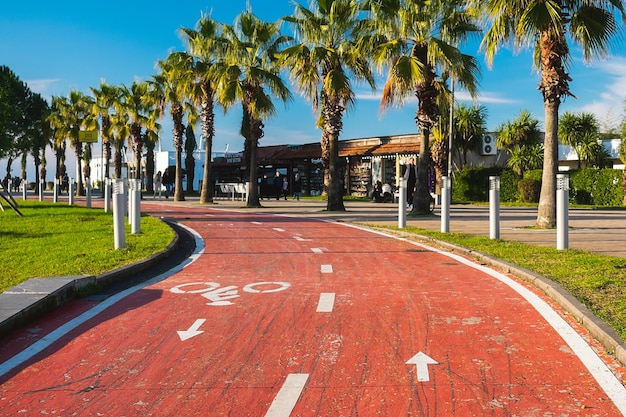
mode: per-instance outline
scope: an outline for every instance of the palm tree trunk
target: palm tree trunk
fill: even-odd
[[[429,177],[428,177],[430,158],[429,140],[430,138],[430,130],[423,128],[420,137],[420,142],[419,157],[417,163],[417,170],[416,187],[413,200],[413,208],[412,212],[415,214],[426,214],[430,213],[430,200]]]
[[[200,203],[213,203],[213,185],[211,177],[211,161],[212,147],[214,132],[214,112],[212,94],[209,97],[205,98],[202,103],[202,110],[201,114],[202,120],[202,129],[205,142],[205,155],[203,175],[203,183],[200,198]]]
[[[340,174],[340,170],[341,166],[339,156],[338,154],[339,142],[338,138],[332,138],[329,143],[329,167],[328,171],[329,175],[329,182],[327,206],[327,211],[345,211],[345,207],[343,201],[343,189]]]
[[[77,141],[75,145],[75,152],[77,160],[77,195],[83,196],[85,193],[84,186],[82,178],[83,177],[82,172],[82,167],[83,153],[82,142]]]
[[[253,117],[250,117],[250,129],[249,133],[250,139],[248,140],[249,158],[249,185],[247,207],[261,207],[259,199],[258,189],[257,185],[258,181],[258,174],[257,170],[258,164],[258,141],[263,135],[263,125],[262,121]]]
[[[558,159],[558,115],[560,102],[558,100],[544,103],[545,116],[544,164],[543,165],[542,182],[536,226],[540,228],[554,228],[556,225],[556,178]]]
[[[341,166],[339,156],[339,136],[342,129],[342,119],[344,108],[336,99],[331,99],[323,92],[322,97],[323,102],[322,109],[322,116],[324,120],[324,130],[322,136],[322,160],[326,157],[328,161],[328,169],[324,171],[328,173],[327,200],[327,211],[345,211],[345,207],[343,201],[343,190],[340,172]],[[324,141],[327,141],[327,154],[324,154]]]

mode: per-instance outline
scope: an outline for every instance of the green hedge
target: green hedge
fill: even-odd
[[[624,190],[622,186],[622,170],[610,169],[585,168],[569,172],[570,184],[570,200],[577,204],[587,204],[599,206],[621,206],[624,198]]]
[[[495,167],[488,168],[465,168],[453,173],[452,194],[452,199],[454,203],[471,202],[489,202],[489,176],[500,176],[500,200],[504,202],[521,202],[525,200],[537,200],[534,194],[540,186],[542,170],[534,170],[526,172],[521,185],[520,184],[521,178],[509,168]],[[621,206],[624,198],[624,190],[622,186],[622,170],[585,168],[568,172],[570,184],[570,202],[577,204],[586,204],[600,206]],[[521,186],[527,197],[523,199],[520,193]]]

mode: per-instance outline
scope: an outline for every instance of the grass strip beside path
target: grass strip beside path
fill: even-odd
[[[126,248],[114,250],[114,233],[112,212],[105,213],[103,209],[89,208],[44,202],[25,201],[19,202],[20,210],[24,216],[19,218],[14,211],[6,208],[0,215],[0,293],[30,278],[41,277],[83,275],[95,275],[137,262],[165,249],[171,242],[175,235],[172,229],[158,219],[147,216],[141,217],[141,233],[136,235],[131,234],[130,227],[125,220],[126,240]]]

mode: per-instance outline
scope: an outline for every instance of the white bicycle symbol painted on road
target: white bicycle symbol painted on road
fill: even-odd
[[[210,301],[206,305],[213,306],[224,306],[235,304],[229,300],[240,297],[238,287],[233,285],[221,287],[221,284],[214,282],[195,282],[193,283],[187,283],[178,285],[170,289],[171,292],[177,294],[199,294]],[[257,282],[245,285],[242,290],[248,293],[274,293],[286,290],[292,285],[286,282]],[[201,287],[193,289],[187,289],[187,287]]]

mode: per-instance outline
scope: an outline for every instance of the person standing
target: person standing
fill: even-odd
[[[282,183],[281,176],[279,171],[276,171],[275,176],[273,181],[274,189],[276,200],[279,200],[282,193]]]
[[[157,192],[160,200],[161,196],[162,180],[162,176],[161,171],[159,171],[155,174],[153,186],[154,188],[153,198],[156,198]]]
[[[296,173],[294,177],[293,188],[293,198],[294,200],[298,200],[300,199],[301,187],[301,181],[299,173]]]
[[[169,198],[169,194],[172,188],[173,180],[170,175],[170,171],[169,169],[165,169],[163,174],[162,177],[162,183],[165,187],[165,198],[167,199]]]
[[[287,197],[289,189],[289,183],[287,177],[285,177],[287,176],[283,177],[282,190],[282,194],[284,198],[284,200],[287,200]]]
[[[407,204],[412,207],[416,184],[417,174],[417,167],[415,163],[415,158],[410,158],[409,163],[406,168],[403,178],[407,181]]]

